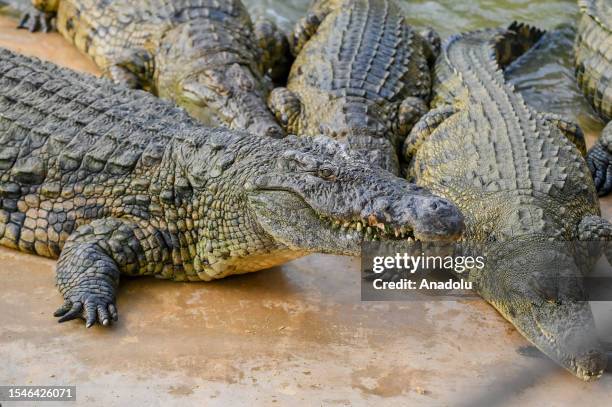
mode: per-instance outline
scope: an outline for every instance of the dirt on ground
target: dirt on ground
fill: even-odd
[[[491,307],[481,300],[437,302],[360,302],[359,258],[313,255],[270,270],[209,283],[177,283],[146,278],[123,280],[118,296],[120,322],[111,328],[84,328],[82,321],[57,324],[51,313],[63,302],[54,285],[54,261],[0,248],[0,385],[77,385],[77,402],[63,405],[127,406],[243,405],[344,406],[450,405],[454,406],[537,405],[607,405],[612,395],[612,373],[593,383],[581,382],[529,347],[527,341]],[[14,29],[15,20],[0,17],[0,45],[96,75],[96,67],[56,34],[32,34]],[[595,303],[594,310],[604,337],[611,337],[611,303]],[[601,203],[606,217],[611,218],[612,198]]]

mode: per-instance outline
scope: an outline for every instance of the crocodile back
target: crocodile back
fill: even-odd
[[[105,216],[148,216],[152,195],[144,192],[153,184],[168,186],[168,177],[174,174],[172,168],[160,171],[163,166],[173,165],[173,146],[200,128],[184,111],[145,92],[132,90],[89,75],[77,73],[57,66],[0,49],[0,244],[28,252],[56,258],[70,233],[83,223]]]
[[[422,50],[423,40],[407,23],[398,5],[392,0],[344,0],[328,5],[331,9],[312,38],[307,42],[297,57],[290,74],[288,88],[299,96],[304,106],[304,125],[301,133],[312,135],[326,132],[326,127],[335,128],[334,122],[342,122],[346,128],[367,128],[373,133],[381,135],[392,130],[388,124],[394,120],[396,107],[407,95],[427,99],[429,95],[431,83],[428,64]]]
[[[513,236],[532,233],[549,236],[561,230],[566,238],[570,238],[582,216],[599,213],[596,194],[587,166],[576,147],[551,123],[528,106],[522,98],[505,79],[498,62],[500,55],[498,42],[506,36],[505,30],[483,30],[450,38],[445,44],[438,69],[444,76],[438,80],[436,100],[445,100],[456,106],[457,112],[439,126],[418,150],[413,169],[419,184],[431,189],[456,203],[464,213],[469,237],[485,238],[494,228],[502,228],[507,235]]]
[[[606,0],[579,0],[581,12],[575,46],[575,52],[576,74],[578,82],[585,95],[599,114],[606,120],[612,120],[612,3]]]

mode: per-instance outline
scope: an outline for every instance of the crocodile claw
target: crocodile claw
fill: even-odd
[[[97,322],[104,326],[110,325],[112,321],[116,322],[118,319],[118,315],[116,307],[112,302],[108,302],[104,298],[89,296],[82,301],[76,301],[66,300],[59,309],[55,311],[54,316],[59,318],[57,321],[61,323],[78,318],[85,319],[86,327],[89,328]]]
[[[592,174],[595,186],[599,196],[604,196],[612,191],[612,155],[605,147],[600,144],[596,144],[588,153],[586,159],[587,163]]]
[[[32,7],[29,11],[24,12],[17,27],[19,29],[26,29],[31,32],[49,32],[53,30],[53,25],[52,21],[54,17],[54,14],[38,10]]]

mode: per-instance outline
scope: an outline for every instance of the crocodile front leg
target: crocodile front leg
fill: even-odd
[[[121,84],[133,89],[142,89],[149,90],[150,84],[152,80],[155,68],[155,60],[153,55],[145,49],[138,49],[136,50],[125,50],[119,53],[119,55],[113,57],[110,65],[103,70],[103,75],[116,83]]]
[[[56,15],[59,5],[60,0],[33,0],[32,5],[29,10],[23,13],[17,28],[23,29],[27,29],[31,32],[41,31],[44,32],[50,32],[53,28],[52,22]]]
[[[435,131],[438,126],[451,116],[457,112],[457,110],[454,106],[448,105],[444,105],[431,110],[421,117],[419,121],[414,126],[408,136],[404,141],[403,150],[403,157],[406,162],[410,162],[423,142]]]
[[[587,155],[586,160],[593,177],[596,188],[599,196],[604,196],[612,191],[612,122],[605,127],[601,136],[597,143],[590,149]]]
[[[303,17],[298,20],[295,26],[291,39],[291,50],[293,55],[297,56],[305,45],[316,32],[319,26],[327,14],[329,14],[329,10],[319,7],[313,6],[311,10]]]
[[[259,45],[263,52],[262,64],[265,72],[275,84],[285,84],[287,79],[293,58],[292,57],[287,36],[278,28],[274,22],[266,18],[258,18],[254,25],[254,32]]]
[[[94,221],[77,229],[67,241],[58,261],[57,268],[57,285],[66,302],[54,314],[62,322],[82,317],[86,322],[86,327],[90,327],[97,322],[103,325],[109,325],[111,321],[117,321],[116,292],[121,274],[134,275],[149,275],[159,272],[169,257],[162,235],[154,229],[142,226],[132,221],[113,218],[109,218]]]
[[[412,128],[422,116],[426,114],[428,110],[427,104],[421,99],[417,97],[408,97],[403,100],[399,107],[398,114],[398,133],[401,137],[400,143],[408,135]]]
[[[578,124],[572,121],[566,120],[554,113],[545,113],[541,114],[542,118],[558,128],[563,133],[565,137],[575,145],[583,156],[586,156],[586,145],[584,133]]]
[[[288,134],[300,135],[302,111],[302,103],[298,96],[285,87],[278,87],[271,92],[268,98],[268,106],[270,110],[275,116],[277,120]]]

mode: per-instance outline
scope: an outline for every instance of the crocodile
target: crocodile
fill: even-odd
[[[300,138],[291,136],[280,139],[254,137],[251,133],[223,128],[209,128],[191,119],[185,111],[142,90],[134,90],[0,48],[0,246],[57,259],[57,285],[66,302],[55,314],[60,322],[81,317],[87,326],[111,324],[117,317],[115,295],[121,275],[135,276],[148,275],[179,281],[207,281],[268,268],[313,252],[359,255],[363,240],[445,240],[458,238],[463,228],[462,215],[452,203],[379,168],[373,168],[338,142],[325,138]]]
[[[401,144],[411,127],[428,108],[427,104],[431,89],[430,66],[433,62],[439,39],[433,30],[425,30],[421,36],[407,22],[395,0],[315,0],[304,18],[298,21],[290,40],[293,53],[296,57],[290,71],[287,86],[275,88],[269,95],[268,104],[278,120],[288,133],[304,136],[324,135],[347,142],[353,149],[364,152],[371,161],[395,173],[399,172],[398,154]]]
[[[606,0],[579,0],[581,15],[579,22],[575,45],[575,53],[576,75],[578,82],[588,100],[605,121],[612,121],[612,3]],[[587,156],[587,160],[594,179],[597,190],[600,196],[606,195],[612,191],[612,150],[610,146],[612,127],[610,123],[598,142],[592,147]]]
[[[32,30],[50,30],[50,17],[54,17],[60,33],[95,62],[105,76],[130,87],[148,90],[163,98],[172,100],[187,109],[191,115],[208,125],[222,125],[279,138],[285,135],[265,104],[270,85],[265,73],[277,80],[288,72],[289,41],[272,22],[262,19],[253,24],[247,11],[240,0],[148,0],[144,1],[124,0],[33,0],[33,9],[25,14],[18,26]]]
[[[597,337],[592,313],[583,290],[582,274],[604,248],[612,233],[612,225],[600,216],[598,198],[584,157],[585,151],[584,137],[579,127],[554,114],[537,112],[527,105],[522,97],[505,79],[503,69],[537,42],[544,32],[522,24],[514,23],[507,28],[482,30],[452,36],[444,42],[435,70],[433,107],[415,126],[405,141],[403,153],[409,164],[409,178],[417,184],[455,203],[466,217],[462,243],[469,251],[472,246],[485,255],[486,265],[482,270],[472,269],[466,277],[480,295],[517,328],[520,333],[553,360],[584,381],[600,378],[606,365],[606,355]],[[595,253],[586,254],[584,245]],[[589,242],[596,243],[595,247],[589,248]]]

